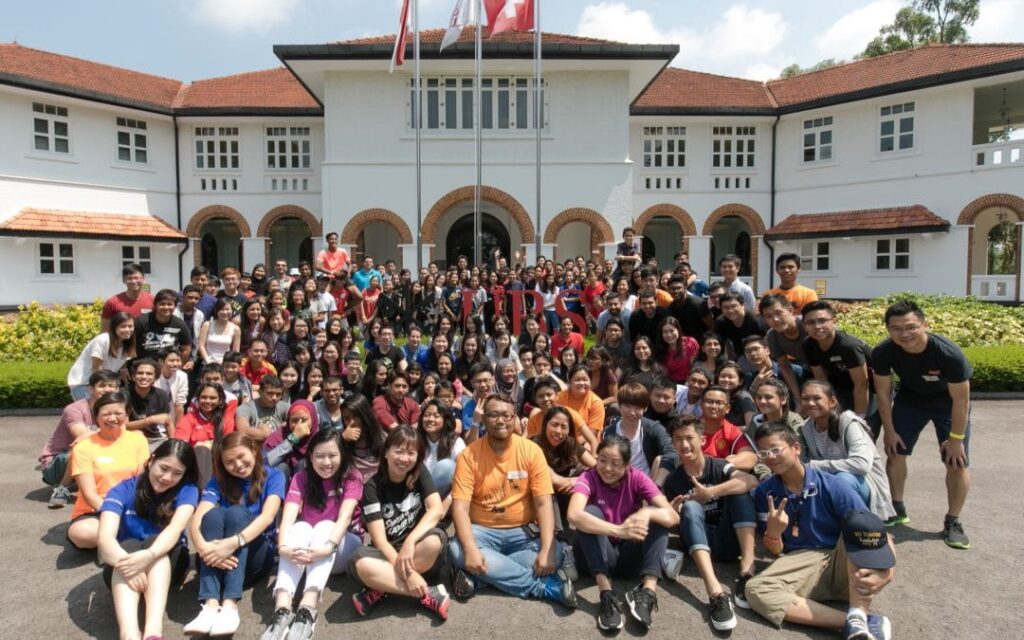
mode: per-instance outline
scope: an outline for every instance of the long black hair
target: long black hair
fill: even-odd
[[[214,435],[214,443],[219,443],[223,437],[223,419],[226,408],[226,395],[221,385],[209,382],[204,382],[199,385],[195,393],[197,413],[201,411],[198,404],[198,399],[203,390],[207,388],[214,389],[218,396],[218,405],[210,415],[208,416],[213,427]]]
[[[313,464],[313,457],[315,450],[319,445],[333,441],[337,445],[341,455],[341,463],[329,480],[332,485],[332,491],[338,491],[346,476],[352,467],[352,454],[343,445],[340,429],[319,429],[310,438],[305,456],[306,466],[306,484],[302,491],[304,504],[308,504],[319,511],[325,508],[327,497],[324,488],[323,479],[315,472]]]
[[[555,405],[549,408],[543,416],[541,429],[535,440],[542,450],[549,467],[558,470],[558,468],[575,468],[579,462],[577,453],[578,449],[576,438],[578,426],[567,408]],[[568,424],[568,434],[566,439],[556,447],[552,446],[547,435],[547,426],[551,419],[560,414],[566,417]]]
[[[194,451],[188,443],[178,439],[168,439],[161,443],[146,462],[136,487],[135,498],[135,511],[141,517],[148,517],[162,529],[171,521],[175,510],[174,503],[182,486],[189,483],[197,485],[199,477],[198,466]],[[161,494],[156,493],[149,479],[150,468],[155,461],[167,457],[173,457],[185,467],[185,472],[175,487]]]
[[[347,413],[360,422],[361,432],[359,440],[353,443],[346,444],[362,444],[369,452],[371,456],[378,457],[383,453],[383,446],[385,438],[383,430],[373,412],[371,402],[366,396],[356,393],[345,399],[341,406],[341,412]]]
[[[835,408],[831,409],[829,413],[827,432],[830,440],[834,442],[838,442],[840,438],[840,425],[839,414],[840,408],[838,403]],[[811,386],[818,386],[825,395],[831,400],[837,400],[837,396],[831,383],[823,380],[812,379],[805,382],[801,388],[801,392]]]
[[[442,429],[437,448],[437,460],[449,459],[455,443],[459,436],[456,432],[454,415],[435,397],[427,401],[422,405],[417,430],[421,440],[426,448],[429,439],[423,426],[423,417],[428,407],[433,407],[440,413],[442,421]]]

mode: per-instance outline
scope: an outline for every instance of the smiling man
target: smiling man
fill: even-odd
[[[780,285],[763,293],[762,297],[772,294],[778,294],[783,296],[790,302],[796,313],[800,314],[805,305],[818,300],[818,296],[814,290],[797,283],[797,278],[801,269],[799,256],[794,253],[783,253],[776,258],[775,265],[776,274],[780,277]]]
[[[115,314],[122,311],[130,313],[133,317],[137,318],[153,309],[154,302],[153,297],[149,292],[144,290],[145,278],[142,267],[135,263],[131,263],[122,268],[122,279],[125,285],[125,291],[112,296],[104,303],[101,313],[101,319],[102,331],[108,331],[110,318]]]

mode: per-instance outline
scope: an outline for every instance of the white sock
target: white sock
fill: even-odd
[[[850,618],[855,616],[865,620],[867,619],[867,613],[861,609],[856,607],[852,607],[848,609],[847,618]]]

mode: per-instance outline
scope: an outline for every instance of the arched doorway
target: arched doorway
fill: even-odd
[[[475,233],[473,216],[471,213],[462,216],[453,222],[446,235],[445,250],[446,265],[455,264],[459,255],[466,255],[471,261],[474,254]],[[490,263],[495,248],[500,249],[503,256],[511,256],[511,239],[507,227],[496,217],[484,211],[481,215],[481,247],[485,262]]]
[[[241,236],[241,231],[234,221],[224,218],[215,218],[203,224],[200,230],[200,249],[199,264],[209,269],[211,273],[218,274],[227,267],[234,267],[239,268],[243,263]]]
[[[600,245],[615,242],[613,230],[603,215],[593,209],[577,207],[564,210],[554,217],[548,225],[544,235],[544,244],[555,244],[554,259],[560,262],[580,256],[587,260],[591,259],[600,254]]]
[[[997,301],[1019,301],[1021,258],[1021,223],[1024,219],[1024,214],[1016,210],[1009,203],[980,208],[972,217],[973,226],[969,235],[970,248],[969,255],[970,293],[982,299]]]
[[[718,260],[728,254],[737,254],[742,260],[742,265],[739,276],[745,280],[752,275],[751,248],[751,233],[746,221],[738,216],[724,216],[713,226],[711,251],[712,259],[712,273],[718,275]]]
[[[675,255],[683,250],[683,242],[684,238],[681,227],[676,220],[668,216],[655,216],[645,224],[643,234],[643,256],[645,260],[652,256],[656,258],[660,269],[664,270],[672,268]]]
[[[379,264],[392,259],[399,265],[411,267],[402,263],[402,251],[400,245],[413,244],[412,233],[405,221],[397,213],[385,209],[375,208],[361,211],[353,216],[345,226],[341,234],[341,243],[354,246],[354,258],[370,254]]]
[[[307,261],[312,263],[312,240],[309,227],[304,221],[296,217],[283,217],[274,221],[270,227],[269,236],[271,247],[268,263],[272,263],[281,259],[287,260],[289,266],[295,266],[301,261]]]

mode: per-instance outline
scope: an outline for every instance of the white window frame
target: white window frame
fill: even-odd
[[[307,125],[268,125],[264,126],[265,144],[265,168],[270,171],[312,171],[312,144],[311,127]]]
[[[820,164],[835,161],[834,144],[835,129],[833,116],[822,116],[803,120],[801,132],[801,162],[806,165]],[[808,159],[807,155],[809,151],[813,153],[813,157]]]
[[[910,273],[913,269],[913,244],[910,237],[900,236],[877,238],[872,239],[872,271],[887,274]],[[888,266],[879,266],[879,261],[882,257],[886,258]],[[906,242],[906,250],[898,250],[897,244]],[[905,266],[897,266],[900,258],[906,258]],[[881,245],[883,242],[888,244],[884,250]]]
[[[115,118],[116,142],[116,161],[122,163],[148,165],[149,160],[148,130],[146,121],[133,118],[119,116]],[[122,151],[127,151],[128,159],[122,158]]]
[[[642,127],[641,144],[641,150],[642,166],[644,170],[684,170],[686,166],[686,126],[653,125]]]
[[[816,273],[831,272],[831,242],[827,240],[815,239],[809,239],[798,242],[797,252],[800,258],[800,263],[801,271]]]
[[[879,106],[878,145],[876,149],[879,155],[906,153],[916,151],[917,134],[916,129],[916,105],[914,101],[891,104]],[[908,135],[911,142],[909,146],[903,146],[904,139]],[[892,146],[887,149],[886,144],[887,139]],[[887,131],[887,125],[891,125],[891,131]]]
[[[757,132],[757,125],[714,125],[712,129],[712,144],[711,165],[712,171],[730,170],[756,170],[756,147],[755,143]]]
[[[421,78],[421,110],[424,122],[421,132],[430,135],[467,135],[474,131],[476,114],[473,91],[474,77],[456,76],[432,76]],[[486,134],[525,134],[534,130],[533,95],[534,78],[526,76],[491,76],[482,78],[481,85],[482,114],[483,122],[482,131]],[[543,124],[542,130],[546,132],[550,129],[548,94],[548,82],[542,79],[541,92],[541,116]],[[414,92],[413,79],[408,84],[408,99],[406,107],[406,130],[412,132],[415,126],[412,106]],[[504,116],[504,126],[495,126],[501,124]]]
[[[240,129],[236,126],[208,126],[198,125],[193,128],[193,150],[194,168],[198,171],[225,171],[236,172],[241,170],[240,138]]]
[[[32,102],[32,153],[70,157],[73,151],[71,143],[71,127],[68,107],[38,102]],[[46,142],[45,148],[38,147],[41,140]],[[63,142],[64,150],[58,149],[59,142]],[[59,128],[63,128],[63,133],[57,133]]]
[[[71,242],[62,242],[58,240],[42,241],[37,242],[36,259],[36,272],[40,277],[49,278],[73,277],[77,276],[77,266],[75,258],[75,245]],[[43,270],[43,261],[52,262],[53,271],[48,273]],[[65,262],[69,262],[71,267],[70,273],[61,271]],[[70,249],[70,256],[62,256],[61,251],[66,247]],[[43,247],[49,247],[50,256],[43,256]]]
[[[142,267],[143,273],[148,276],[153,274],[152,267],[154,251],[152,245],[142,244],[122,244],[121,265],[122,268],[132,263],[137,264]],[[130,252],[130,256],[125,255]],[[146,257],[142,256],[146,253]]]

